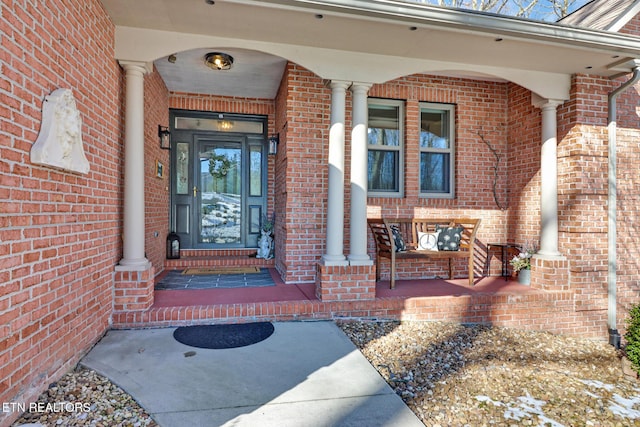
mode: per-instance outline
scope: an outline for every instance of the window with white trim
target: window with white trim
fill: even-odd
[[[402,196],[403,182],[403,148],[404,144],[403,127],[404,110],[402,101],[377,99],[370,98],[368,102],[368,196],[398,197]]]
[[[455,168],[455,106],[450,104],[420,103],[420,196],[434,198],[454,198]]]

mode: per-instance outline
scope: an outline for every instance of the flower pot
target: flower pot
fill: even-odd
[[[531,279],[531,270],[529,269],[523,269],[518,271],[518,282],[521,284],[526,285],[530,285]]]

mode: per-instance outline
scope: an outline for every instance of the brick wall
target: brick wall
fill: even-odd
[[[508,196],[510,204],[508,219],[508,240],[521,244],[532,240],[537,244],[540,231],[540,169],[541,147],[541,112],[531,104],[531,91],[514,84],[508,84],[508,108],[509,112],[507,125],[508,129]]]
[[[405,77],[382,85],[374,85],[369,92],[370,97],[401,99],[405,101],[405,194],[403,198],[369,198],[368,216],[388,215],[465,216],[481,217],[483,222],[479,235],[477,267],[479,274],[490,270],[487,264],[486,243],[505,240],[507,215],[494,202],[493,189],[495,160],[481,136],[495,148],[499,156],[496,196],[501,204],[507,205],[507,134],[505,125],[507,120],[507,84],[418,75]],[[279,259],[287,282],[315,282],[315,262],[319,261],[324,251],[325,234],[327,154],[331,93],[322,80],[307,70],[294,64],[289,64],[285,77],[287,88],[281,87],[282,97],[287,99],[286,148],[284,183],[282,191],[285,201],[285,260]],[[420,198],[417,174],[410,172],[418,170],[419,102],[456,103],[457,112],[456,198],[451,200]],[[351,93],[347,92],[345,175],[345,255],[349,250],[349,183],[351,112]],[[444,262],[430,271],[406,265],[407,277],[441,274],[447,269]],[[499,261],[490,255],[492,273],[497,274],[500,268]],[[462,274],[467,268],[462,260],[456,268]],[[369,253],[374,253],[372,240]]]
[[[618,172],[617,176],[618,192],[617,251],[618,269],[617,273],[618,321],[619,330],[624,334],[625,328],[624,322],[632,304],[640,304],[640,277],[638,273],[640,262],[640,243],[638,230],[640,222],[640,198],[637,191],[640,186],[640,177],[638,173],[640,169],[640,122],[638,118],[638,109],[640,105],[640,84],[636,84],[633,88],[628,88],[618,99],[617,106],[618,110],[617,121],[618,129],[617,140],[617,148]],[[640,16],[637,15],[628,22],[620,32],[635,35],[640,35]],[[627,76],[612,83],[616,86],[631,76]],[[612,85],[611,81],[602,83]]]
[[[0,24],[3,34],[0,45],[0,227],[0,402],[25,402],[33,400],[51,382],[68,370],[108,327],[112,304],[113,267],[121,257],[121,173],[122,169],[120,75],[119,65],[114,61],[114,28],[98,0],[69,0],[65,2],[3,2],[1,7]],[[30,150],[39,133],[43,98],[57,88],[71,88],[82,118],[82,135],[85,154],[92,168],[86,176],[30,164]],[[0,425],[6,425],[19,414],[0,413]]]
[[[322,79],[302,67],[289,63],[286,74],[286,143],[279,158],[284,164],[284,182],[281,196],[283,212],[279,212],[282,223],[280,229],[283,248],[279,253],[278,263],[285,273],[283,279],[291,283],[315,283],[316,264],[324,250],[326,201],[327,149],[329,122],[330,90],[324,86]]]
[[[0,402],[32,401],[46,385],[72,366],[108,327],[113,299],[113,266],[121,259],[122,201],[123,77],[114,57],[114,28],[98,0],[69,0],[63,3],[2,3],[0,21],[3,31],[0,47],[0,199],[0,330]],[[493,241],[536,239],[539,233],[540,111],[531,106],[531,93],[515,84],[415,75],[372,87],[369,96],[402,99],[406,104],[405,196],[401,199],[369,198],[369,216],[390,215],[467,216],[480,217],[478,270],[486,268],[487,257],[493,262],[488,271],[497,272],[500,266],[486,252],[486,244]],[[276,100],[232,98],[192,94],[169,94],[156,72],[145,78],[145,122],[146,252],[157,271],[162,271],[168,214],[168,178],[156,178],[156,161],[161,161],[169,173],[168,151],[158,149],[157,124],[168,124],[168,108],[268,115],[269,134],[280,133],[279,155],[269,158],[269,210],[276,213],[276,265],[287,282],[315,282],[317,263],[324,252],[330,91],[319,77],[298,65],[288,64]],[[568,259],[571,295],[566,307],[576,307],[575,315],[567,319],[573,332],[587,336],[601,336],[606,317],[606,149],[606,94],[622,82],[580,75],[573,78],[572,99],[558,109],[560,250]],[[640,300],[638,227],[640,210],[638,195],[640,156],[637,108],[640,103],[638,87],[626,91],[618,101],[618,326],[623,329],[627,308]],[[418,102],[454,102],[457,116],[456,199],[420,199],[416,174],[418,162]],[[83,145],[92,170],[85,176],[30,164],[29,153],[39,131],[43,98],[57,88],[72,88],[83,122]],[[496,198],[510,207],[505,212],[497,207],[492,193],[494,158],[482,139],[488,141],[499,155]],[[348,176],[351,98],[347,92],[346,202],[349,198]],[[408,264],[405,268],[410,277],[439,274],[439,265],[427,271]],[[634,18],[622,32],[638,34],[640,19]],[[0,425],[7,425],[15,414],[0,413]],[[541,325],[547,311],[533,308]],[[348,222],[346,218],[345,248],[348,252]]]
[[[493,241],[538,242],[540,230],[540,186],[541,112],[531,104],[531,92],[517,85],[419,75],[409,76],[381,85],[373,85],[368,96],[405,100],[405,196],[400,199],[369,198],[368,216],[410,215],[482,217],[483,223],[478,235],[479,251],[476,267],[478,273],[498,274],[500,265],[493,253],[487,255],[486,244]],[[559,250],[566,258],[561,276],[555,277],[550,271],[541,272],[549,283],[558,283],[554,290],[569,289],[575,294],[575,329],[586,335],[601,336],[606,332],[606,294],[607,252],[606,242],[607,160],[606,105],[608,92],[626,79],[613,82],[591,76],[574,76],[570,100],[558,108]],[[326,131],[329,127],[330,90],[317,78],[301,67],[289,65],[287,81],[288,139],[285,192],[287,203],[287,224],[296,230],[296,220],[308,225],[303,237],[297,232],[285,241],[287,256],[285,263],[288,281],[304,280],[312,274],[313,260],[318,261],[323,254],[325,198],[313,193],[324,185],[325,176],[317,174],[315,167],[326,169]],[[633,141],[638,137],[637,124],[638,89],[626,91],[619,99],[619,202],[618,287],[620,307],[619,327],[630,303],[638,298],[637,260],[640,248],[634,241],[636,217],[640,211],[633,190],[637,185],[635,172],[640,162],[640,151]],[[411,170],[417,170],[418,158],[417,126],[420,101],[456,103],[457,161],[456,199],[451,200],[423,199],[418,196],[418,180]],[[409,262],[398,268],[403,277],[417,278],[443,274],[447,266],[417,264]],[[348,250],[350,95],[347,91],[345,213],[345,254]],[[497,209],[492,190],[494,158],[481,136],[493,146],[500,157],[496,195],[499,201],[508,204],[508,211]],[[465,274],[463,262],[456,266],[458,274]],[[315,189],[306,188],[296,191],[306,183],[314,183]],[[388,270],[382,262],[382,278],[388,277]],[[316,159],[305,158],[304,153],[315,153]]]
[[[617,254],[618,268],[617,272],[618,326],[622,333],[626,330],[624,321],[632,304],[640,304],[640,277],[638,273],[640,264],[640,239],[638,239],[640,219],[640,198],[638,190],[640,186],[640,146],[638,142],[640,138],[640,124],[637,110],[640,105],[640,84],[636,84],[633,88],[627,89],[618,99],[617,164],[618,169],[617,178],[618,197],[617,202]],[[636,17],[632,22],[639,22]]]
[[[152,264],[156,272],[163,272],[166,255],[166,238],[169,231],[169,192],[170,178],[169,150],[160,149],[158,133],[158,125],[169,126],[169,96],[168,91],[160,75],[155,71],[144,78],[144,123],[145,145],[144,159],[145,165],[145,245],[146,257]],[[161,162],[165,175],[161,178],[157,176],[157,162]]]
[[[497,253],[487,253],[487,243],[504,242],[507,238],[507,211],[500,209],[510,205],[508,190],[506,183],[509,170],[509,146],[507,137],[508,85],[501,83],[422,75],[412,75],[379,85],[374,85],[369,92],[369,97],[399,99],[405,101],[405,133],[404,176],[405,186],[404,197],[400,199],[370,197],[368,201],[368,216],[474,217],[483,219],[477,235],[476,274],[499,274],[501,266]],[[419,162],[420,102],[428,102],[454,104],[456,122],[455,199],[429,199],[419,197]],[[432,277],[437,276],[448,277],[448,260],[425,263],[408,262],[398,266],[401,277],[408,278]],[[454,260],[454,276],[467,277],[466,260]],[[382,278],[388,277],[388,271],[383,262]],[[496,151],[499,159],[494,156],[488,145]],[[369,253],[373,253],[373,244],[371,240]],[[495,195],[493,189],[494,181],[496,185]],[[497,177],[493,174],[497,166]]]
[[[273,204],[276,215],[276,220],[274,228],[274,243],[275,267],[283,277],[286,277],[286,265],[285,256],[287,248],[285,244],[286,240],[286,208],[287,182],[286,175],[288,167],[288,154],[287,129],[288,125],[287,120],[288,80],[290,64],[285,69],[275,99],[275,133],[279,134],[279,143],[278,152],[274,158],[274,168],[269,170],[269,176],[273,178],[273,197]]]
[[[559,128],[558,161],[559,171],[559,244],[561,253],[568,258],[570,269],[570,282],[576,303],[576,321],[593,336],[606,336],[607,319],[608,229],[608,166],[607,95],[631,76],[612,81],[594,76],[578,75],[573,78],[571,100],[560,107],[558,112]],[[640,164],[640,152],[637,141],[639,135],[636,109],[640,102],[637,86],[626,90],[618,99],[617,132],[618,181],[617,232],[617,263],[618,329],[624,332],[624,321],[630,304],[640,302],[640,288],[637,277],[638,241],[635,226],[638,220],[637,171]]]

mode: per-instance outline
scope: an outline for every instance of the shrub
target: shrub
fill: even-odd
[[[629,312],[629,316],[626,320],[627,326],[627,330],[624,336],[627,342],[625,349],[626,356],[630,360],[635,371],[640,373],[640,303],[632,306],[631,310]]]

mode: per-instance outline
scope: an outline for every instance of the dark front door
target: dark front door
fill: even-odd
[[[172,133],[172,212],[171,224],[180,237],[182,248],[204,249],[209,248],[256,248],[260,232],[261,219],[266,211],[266,159],[264,135],[230,131],[228,121],[223,131],[205,131],[194,129],[175,129]],[[174,120],[178,125],[185,122]]]

